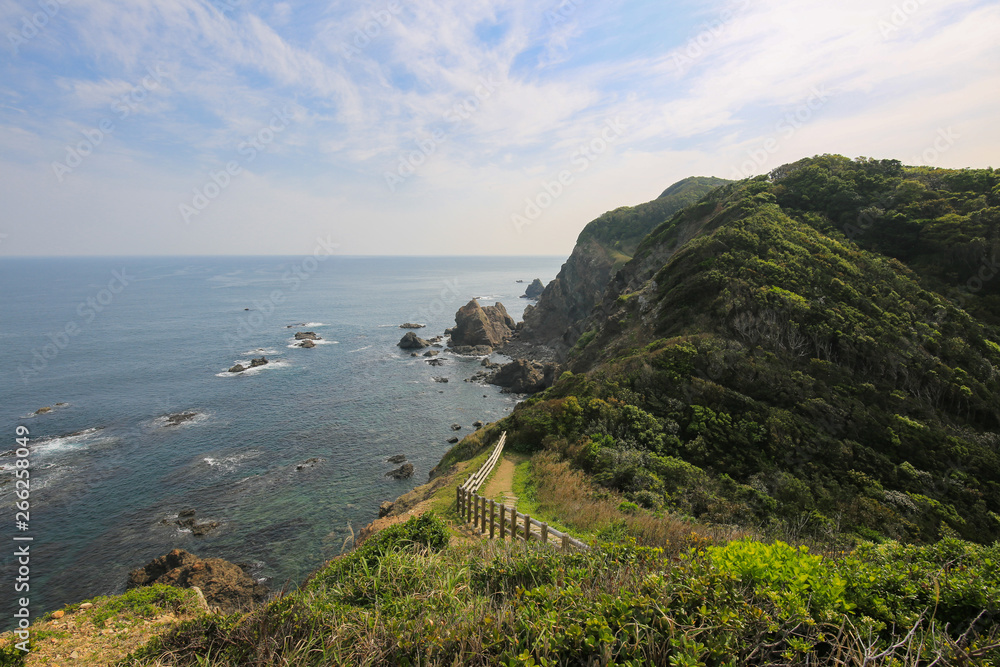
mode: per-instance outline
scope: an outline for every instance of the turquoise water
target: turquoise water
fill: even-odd
[[[454,325],[454,311],[476,296],[484,306],[500,300],[517,320],[528,302],[518,297],[534,277],[547,283],[557,272],[562,258],[257,258],[18,259],[0,261],[0,366],[5,370],[0,395],[0,453],[13,449],[16,425],[28,427],[31,440],[31,521],[26,534],[14,530],[13,456],[0,456],[0,534],[10,546],[15,534],[32,536],[31,607],[34,615],[94,595],[122,592],[127,572],[174,548],[250,564],[254,575],[276,588],[298,582],[324,560],[339,553],[350,535],[376,516],[378,504],[420,484],[447,449],[453,422],[469,433],[475,420],[493,421],[509,413],[517,399],[492,387],[462,381],[479,369],[479,360],[443,354],[444,366],[433,367],[396,347],[404,321],[428,324],[419,334],[429,338]],[[199,538],[169,522],[184,508],[195,508],[199,519],[221,522],[219,529]],[[10,618],[14,574],[13,549],[4,548],[0,560],[3,618]],[[404,453],[417,469],[411,481],[386,480],[387,456]],[[294,331],[313,330],[325,340],[314,349],[291,348]],[[239,376],[225,372],[235,363],[265,355],[272,363]],[[193,411],[198,416],[180,426],[166,426],[165,415]],[[32,416],[35,409],[66,402],[46,415]],[[300,471],[296,465],[316,456],[323,460]]]

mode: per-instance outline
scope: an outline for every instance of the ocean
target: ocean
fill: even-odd
[[[128,572],[175,548],[249,565],[251,574],[276,589],[295,585],[324,561],[350,547],[350,535],[376,517],[378,506],[422,483],[449,446],[446,439],[471,433],[475,420],[490,422],[509,414],[519,397],[501,393],[497,387],[463,381],[481,368],[478,359],[442,353],[438,368],[397,348],[404,321],[428,325],[416,333],[427,339],[454,325],[454,312],[474,297],[484,306],[501,301],[517,321],[528,301],[519,297],[532,279],[552,280],[563,257],[343,257],[318,253],[304,257],[122,258],[0,259],[0,434],[0,536],[8,545],[0,551],[1,628],[10,628],[15,596],[28,595],[33,616],[90,597],[123,592]],[[15,469],[18,425],[29,430],[30,516],[25,531],[16,526]],[[15,546],[30,544],[30,592],[14,594]],[[393,466],[385,458],[403,453],[416,469],[412,479],[397,482],[384,476]],[[201,537],[176,523],[179,512],[194,508],[197,522],[218,522],[219,526]],[[296,331],[313,331],[323,339],[312,350],[294,347]],[[240,374],[228,373],[230,366],[264,355],[271,363]],[[170,425],[168,415],[195,413],[182,424]]]

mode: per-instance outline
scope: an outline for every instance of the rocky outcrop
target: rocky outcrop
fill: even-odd
[[[414,332],[410,331],[403,336],[397,345],[403,349],[422,349],[430,346],[432,344],[429,341],[419,338]]]
[[[196,517],[196,510],[192,509],[181,510],[176,519],[172,520],[164,519],[161,523],[165,525],[176,525],[181,528],[190,531],[194,537],[202,537],[222,525],[216,521],[199,521]]]
[[[316,465],[325,459],[318,457],[314,457],[296,465],[296,470],[299,471],[314,467]]]
[[[383,501],[380,505],[378,514],[379,518],[382,518],[389,515],[392,511],[394,507],[394,503],[391,501]]]
[[[534,361],[519,359],[505,365],[498,370],[488,382],[503,387],[505,393],[534,393],[545,389],[553,384],[556,378],[558,366],[550,363],[545,364]]]
[[[526,289],[525,293],[521,298],[534,299],[538,299],[542,293],[545,287],[539,278],[536,278]]]
[[[393,464],[399,464],[405,462],[407,457],[401,454],[391,456],[386,459],[387,462]]]
[[[316,347],[316,345],[314,341],[310,339],[306,339],[297,345],[297,347],[309,349]]]
[[[399,328],[406,329],[417,329],[424,328],[427,326],[423,324],[412,323],[406,322],[408,323],[401,324]]]
[[[177,549],[152,561],[144,567],[132,571],[129,575],[126,589],[156,584],[163,584],[183,588],[198,587],[203,593],[208,603],[227,614],[266,600],[268,593],[267,587],[257,582],[236,565],[220,558],[202,559],[184,550]]]
[[[412,463],[406,463],[385,474],[386,477],[390,477],[397,480],[401,480],[411,478],[414,472],[414,467]]]
[[[482,346],[492,348],[499,346],[511,338],[516,330],[517,325],[507,312],[502,303],[498,303],[492,306],[483,307],[474,299],[458,310],[455,317],[456,321],[456,326],[451,334],[451,346],[457,348],[467,346],[471,347]]]
[[[238,363],[229,369],[228,368],[228,372],[233,373],[241,373],[247,369],[243,365]]]
[[[168,427],[177,426],[193,419],[199,414],[195,412],[187,412],[183,413],[177,413],[166,416],[166,422],[163,427]]]
[[[322,340],[322,337],[318,335],[311,331],[301,331],[294,334],[295,340],[310,340],[314,341],[318,340]]]

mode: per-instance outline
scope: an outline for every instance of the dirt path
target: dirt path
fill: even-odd
[[[518,498],[514,494],[512,489],[515,467],[520,461],[520,457],[504,454],[499,461],[490,479],[480,492],[483,497],[495,500],[502,503],[508,507],[516,507]]]

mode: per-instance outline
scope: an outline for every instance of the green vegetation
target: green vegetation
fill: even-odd
[[[946,664],[989,665],[1000,657],[995,616],[1000,610],[1000,551],[949,539],[931,547],[907,547],[895,543],[865,546],[847,557],[821,558],[787,545],[739,541],[725,546],[687,550],[674,557],[660,549],[606,543],[588,552],[567,554],[515,544],[483,541],[441,549],[445,525],[427,514],[389,530],[322,570],[303,588],[242,617],[202,617],[125,661],[185,665],[454,665],[619,665],[928,664],[936,658]]]

